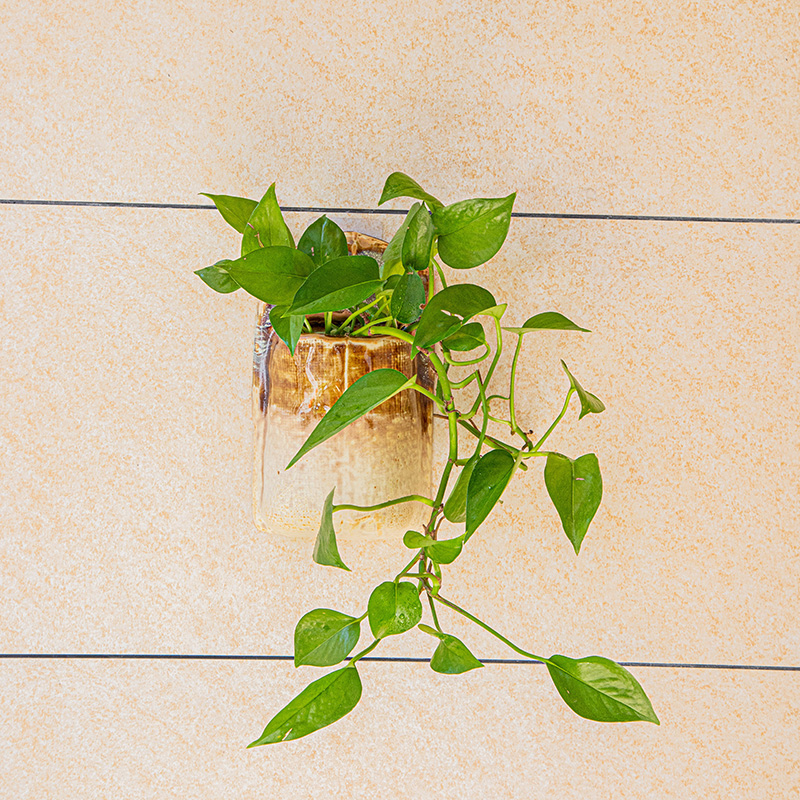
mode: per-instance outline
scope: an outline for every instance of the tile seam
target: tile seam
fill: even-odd
[[[553,219],[576,220],[613,221],[697,222],[751,224],[800,224],[800,218],[725,217],[682,215],[564,213],[550,212],[521,212],[512,212],[512,217],[520,219]],[[134,202],[114,201],[77,201],[0,198],[0,205],[22,205],[64,207],[127,208],[190,210],[215,210],[213,205],[197,204]],[[408,211],[401,209],[383,209],[301,206],[284,206],[282,210],[291,213],[306,213],[376,215],[405,215]]]
[[[293,655],[225,654],[159,654],[137,653],[0,653],[0,659],[62,660],[67,659],[128,660],[215,661],[293,661]],[[619,664],[625,667],[644,668],[670,668],[708,670],[734,670],[759,671],[800,672],[800,666],[696,663],[637,661],[620,661]],[[429,657],[392,657],[366,656],[362,661],[393,663],[429,663]],[[478,659],[485,664],[534,665],[542,665],[542,662],[528,659],[488,659]]]

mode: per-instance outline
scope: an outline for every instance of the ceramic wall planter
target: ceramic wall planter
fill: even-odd
[[[255,526],[267,533],[299,538],[315,537],[326,496],[336,487],[335,503],[368,506],[410,494],[431,495],[433,412],[431,400],[409,389],[390,399],[308,454],[287,471],[286,466],[326,412],[348,387],[370,370],[391,367],[409,376],[416,374],[421,385],[433,390],[434,374],[425,356],[411,357],[411,345],[391,337],[330,337],[319,331],[302,335],[293,356],[269,325],[269,306],[260,308],[255,337],[253,388],[254,448],[253,503]],[[418,528],[428,508],[417,503],[406,503],[373,512],[345,510],[336,514],[337,534],[354,539],[369,539],[402,536],[406,530]],[[386,245],[370,237],[347,234],[352,253],[380,254]]]

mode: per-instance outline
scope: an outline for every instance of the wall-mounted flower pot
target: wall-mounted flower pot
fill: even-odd
[[[255,525],[264,532],[299,538],[314,537],[319,529],[321,509],[329,492],[336,487],[335,503],[368,506],[410,494],[431,495],[433,412],[431,400],[409,389],[393,397],[309,453],[287,471],[286,466],[327,411],[349,386],[372,369],[392,368],[410,376],[417,374],[419,384],[433,390],[434,374],[423,354],[411,359],[411,345],[389,336],[359,337],[330,337],[319,331],[302,335],[293,356],[269,325],[269,307],[261,307],[256,330],[253,392],[254,450],[253,508]],[[371,539],[398,536],[420,525],[426,508],[416,503],[406,503],[371,512],[344,510],[336,514],[337,534],[355,539]],[[364,252],[379,257],[387,244],[363,235],[347,234],[352,253]]]

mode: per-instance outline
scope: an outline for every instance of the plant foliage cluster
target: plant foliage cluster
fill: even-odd
[[[647,721],[659,724],[651,703],[637,680],[623,667],[604,657],[543,656],[527,652],[442,594],[445,567],[455,561],[496,505],[514,475],[543,458],[545,486],[576,555],[600,504],[603,490],[598,458],[592,452],[573,458],[544,448],[547,440],[577,397],[580,418],[605,410],[602,402],[583,387],[562,361],[568,385],[563,405],[550,427],[537,438],[516,418],[516,372],[525,336],[546,330],[587,331],[554,310],[537,314],[518,327],[503,325],[506,308],[486,288],[466,282],[448,286],[439,260],[455,270],[468,270],[493,258],[507,237],[515,196],[471,199],[445,205],[403,173],[394,173],[387,179],[379,204],[403,196],[415,201],[379,263],[368,255],[350,255],[344,232],[324,215],[312,223],[295,242],[278,206],[273,183],[260,202],[244,198],[208,194],[226,221],[242,235],[240,258],[223,260],[196,272],[213,289],[224,294],[241,288],[271,306],[270,321],[276,333],[293,353],[300,336],[320,318],[328,336],[394,336],[428,357],[437,375],[436,391],[432,393],[396,369],[375,369],[353,383],[327,412],[286,467],[400,391],[412,390],[427,395],[449,426],[449,452],[434,497],[405,496],[367,507],[335,502],[335,486],[326,499],[313,555],[316,563],[347,570],[338,548],[334,521],[337,511],[348,509],[371,511],[401,503],[422,503],[431,510],[421,531],[407,531],[402,542],[412,556],[403,569],[371,591],[364,614],[354,616],[330,609],[314,609],[300,618],[295,631],[295,666],[340,667],[312,682],[271,719],[254,746],[300,738],[340,719],[357,705],[363,690],[357,664],[387,638],[417,627],[435,640],[430,667],[439,674],[460,674],[483,666],[463,642],[442,628],[437,609],[444,607],[471,620],[524,657],[543,662],[561,698],[577,715],[600,722]],[[496,370],[508,336],[516,338],[508,385],[498,392]],[[438,538],[444,520],[464,528],[452,539]],[[354,655],[365,620],[372,636],[372,642]],[[507,428],[507,438],[489,435],[490,421]],[[437,272],[441,289],[420,277]],[[431,625],[423,623],[423,598],[429,610]],[[467,409],[460,402],[466,389],[472,399]],[[479,318],[488,321],[489,338]]]

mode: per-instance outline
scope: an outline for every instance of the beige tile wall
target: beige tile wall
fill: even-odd
[[[276,179],[283,205],[373,208],[387,172],[404,168],[447,199],[517,190],[520,212],[799,218],[800,8],[793,4],[519,3],[398,4],[58,3],[38,1],[1,5],[0,198],[190,204],[205,190],[257,195]],[[593,335],[547,334],[527,342],[519,413],[535,427],[548,424],[565,390],[557,362],[563,357],[609,410],[559,431],[557,445],[570,453],[597,451],[605,476],[606,498],[577,560],[534,473],[517,483],[475,544],[451,570],[452,596],[531,648],[639,662],[800,666],[797,417],[799,224],[517,218],[501,256],[469,275],[512,302],[512,322],[553,307],[593,329]],[[392,543],[342,547],[355,572],[344,576],[311,564],[308,545],[260,537],[250,523],[249,367],[254,301],[205,291],[191,271],[235,250],[235,235],[206,210],[0,204],[3,269],[0,450],[0,651],[7,654],[100,653],[288,654],[297,613],[324,604],[358,612],[374,582],[393,572],[404,556]],[[249,751],[241,749],[306,679],[285,662],[0,660],[0,797],[361,797],[774,798],[800,797],[800,671],[638,668],[663,726],[601,726],[576,719],[559,703],[541,667],[509,664],[446,680],[419,663],[374,663],[364,666],[365,699],[346,720],[302,742]],[[345,226],[388,237],[398,216],[338,215]],[[493,641],[449,618],[449,626],[485,658],[507,655]],[[386,655],[425,656],[430,645],[421,633],[385,643]],[[427,727],[417,712],[424,697],[433,705]],[[296,232],[315,216],[287,214]]]

